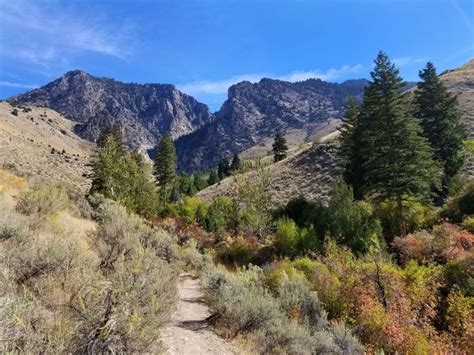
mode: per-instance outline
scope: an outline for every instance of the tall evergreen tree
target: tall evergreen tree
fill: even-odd
[[[360,156],[360,145],[358,140],[359,136],[355,132],[357,128],[357,122],[360,111],[360,108],[354,96],[350,96],[348,99],[345,111],[345,115],[342,121],[341,127],[339,129],[340,133],[339,137],[340,145],[340,152],[342,165],[344,169],[344,180],[353,187],[355,198],[361,198],[361,189],[363,182],[363,178],[360,167],[363,161],[363,157]]]
[[[120,181],[120,170],[122,166],[121,162],[125,156],[126,152],[117,140],[115,135],[110,134],[104,137],[101,145],[98,150],[97,155],[92,164],[92,184],[90,190],[90,194],[98,193],[103,194],[105,197],[116,200],[121,195],[119,191],[123,188]]]
[[[97,156],[92,165],[92,185],[90,190],[90,194],[99,193],[108,198],[119,201],[123,204],[130,210],[145,216],[150,216],[156,213],[157,208],[156,199],[156,188],[152,181],[151,167],[146,163],[141,155],[138,152],[128,153],[117,140],[117,136],[111,133],[104,138],[102,146],[99,148]]]
[[[176,178],[176,153],[175,149],[174,144],[170,135],[166,134],[161,141],[157,148],[157,152],[156,156],[154,160],[154,174],[158,185],[164,190],[166,190],[172,186]]]
[[[238,154],[236,152],[233,157],[232,162],[230,168],[231,172],[236,172],[240,170],[241,168],[241,161]]]
[[[219,161],[218,166],[218,176],[220,180],[221,180],[230,175],[230,164],[227,158],[226,157],[222,157]]]
[[[107,123],[101,128],[97,142],[98,147],[100,148],[104,146],[106,142],[106,140],[110,135],[114,137],[115,141],[118,145],[123,147],[124,145],[123,139],[122,128],[119,123],[114,123],[108,122],[110,123]]]
[[[439,185],[440,168],[433,158],[433,154],[428,142],[422,135],[422,130],[416,119],[411,115],[407,108],[405,96],[401,91],[405,84],[400,76],[398,71],[385,53],[380,52],[375,60],[375,67],[371,74],[372,80],[367,87],[364,93],[364,100],[354,133],[358,138],[357,148],[365,161],[360,165],[361,170],[356,173],[363,177],[362,191],[375,196],[379,199],[395,199],[397,206],[397,214],[401,235],[406,233],[404,218],[404,204],[407,199],[414,199],[428,202],[432,188]]]
[[[272,147],[274,158],[274,162],[277,162],[282,160],[286,158],[287,156],[287,152],[288,148],[286,142],[286,140],[280,130],[275,134],[274,141]]]
[[[194,173],[193,180],[194,186],[196,187],[197,191],[201,191],[202,190],[208,186],[208,182],[206,181],[202,175],[203,174],[196,173],[195,175]]]
[[[208,185],[209,186],[213,185],[219,182],[219,178],[217,172],[214,170],[213,169],[210,173],[207,181]]]
[[[415,93],[415,116],[419,119],[425,135],[428,139],[434,151],[435,157],[443,164],[445,176],[447,180],[457,174],[463,164],[464,158],[462,153],[463,141],[467,136],[461,121],[460,113],[457,106],[457,100],[455,96],[450,93],[437,75],[435,66],[429,61],[426,66],[419,74],[422,81],[418,83]]]

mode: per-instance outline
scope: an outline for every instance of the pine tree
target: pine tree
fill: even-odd
[[[233,157],[232,162],[230,168],[231,172],[236,172],[240,170],[241,168],[241,161],[238,154],[236,152]]]
[[[445,178],[449,179],[458,173],[464,162],[464,158],[462,153],[463,141],[467,136],[464,127],[462,126],[460,114],[457,105],[457,100],[455,96],[450,94],[440,79],[437,75],[435,66],[429,61],[426,66],[419,74],[421,79],[415,92],[415,116],[419,119],[425,135],[428,139],[434,151],[435,156],[443,165]]]
[[[92,185],[90,190],[90,194],[99,193],[106,197],[120,202],[133,212],[146,216],[151,216],[155,214],[157,209],[156,199],[157,193],[156,188],[152,181],[151,167],[146,163],[141,155],[138,152],[128,153],[117,140],[117,135],[111,133],[104,138],[102,146],[99,148],[97,156],[92,165]]]
[[[362,191],[375,196],[379,199],[392,199],[396,201],[399,227],[402,235],[406,233],[404,218],[404,204],[407,199],[413,199],[428,202],[432,188],[439,185],[440,166],[434,161],[432,151],[427,140],[423,137],[421,128],[417,121],[410,113],[407,108],[405,96],[402,92],[404,84],[399,72],[384,53],[380,52],[375,60],[375,67],[371,74],[372,80],[366,88],[364,95],[364,100],[354,133],[358,138],[357,148],[364,160],[360,167],[359,176],[363,177]]]
[[[183,173],[177,177],[176,182],[176,188],[180,193],[180,195],[194,196],[196,194],[197,190],[195,185],[194,184],[194,179],[192,175],[191,176],[187,174]]]
[[[361,173],[360,167],[363,161],[362,157],[360,155],[358,137],[355,133],[357,129],[357,122],[360,111],[360,108],[354,96],[349,96],[345,111],[345,115],[342,121],[341,127],[339,129],[340,133],[339,137],[340,147],[341,162],[344,169],[344,180],[353,187],[356,198],[362,198],[360,191],[363,183],[363,178],[360,173]]]
[[[204,189],[208,186],[208,182],[205,180],[201,174],[194,174],[193,178],[194,186],[196,187],[197,191],[200,191]]]
[[[98,193],[103,194],[105,197],[116,200],[120,195],[120,191],[123,187],[120,182],[121,171],[121,163],[126,153],[126,152],[117,140],[115,135],[110,134],[103,138],[102,146],[100,146],[95,159],[92,164],[92,184],[90,190],[90,194]]]
[[[274,142],[272,146],[274,157],[274,162],[277,162],[282,160],[286,158],[287,156],[287,152],[288,148],[286,142],[286,140],[283,135],[279,130],[275,135],[274,140]]]
[[[170,188],[173,184],[176,178],[176,154],[174,144],[170,135],[166,134],[161,141],[157,148],[157,152],[156,156],[154,160],[154,174],[158,185],[164,190]]]
[[[229,162],[227,158],[224,157],[220,159],[218,165],[218,171],[217,173],[220,180],[222,180],[226,177],[230,175],[230,166]]]
[[[208,185],[209,186],[213,185],[219,182],[219,178],[217,172],[214,170],[213,169],[210,173],[210,174],[207,181]]]
[[[113,136],[116,142],[119,146],[124,146],[122,130],[120,124],[116,123],[111,123],[109,122],[104,125],[101,129],[97,140],[97,144],[99,148],[103,147],[105,144],[107,137],[111,135]]]

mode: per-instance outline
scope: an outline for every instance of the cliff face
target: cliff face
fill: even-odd
[[[43,87],[31,91],[25,94],[9,98],[10,102],[16,104],[47,107],[56,110],[66,117],[81,123],[75,128],[80,136],[93,141],[97,138],[101,127],[105,123],[117,122],[123,127],[128,145],[133,148],[141,146],[149,147],[157,143],[163,134],[169,132],[174,139],[194,131],[210,122],[211,116],[206,105],[198,102],[192,97],[182,93],[173,85],[167,84],[126,84],[111,79],[94,77],[82,71],[72,71]]]
[[[186,136],[179,138],[176,142],[179,166],[179,170],[186,171],[204,170],[215,165],[220,156],[231,157],[233,153],[238,153],[258,144],[264,139],[273,136],[277,130],[285,131],[290,129],[303,131],[307,139],[310,139],[315,128],[322,123],[332,118],[338,118],[342,117],[347,97],[353,95],[360,100],[367,81],[363,79],[347,81],[341,84],[324,82],[318,79],[312,79],[301,82],[293,83],[278,80],[262,79],[259,83],[242,82],[230,87],[228,93],[228,98],[216,115],[215,121]]]

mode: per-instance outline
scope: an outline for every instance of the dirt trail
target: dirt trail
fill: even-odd
[[[168,347],[167,354],[176,355],[184,355],[217,354],[221,355],[236,354],[236,352],[233,348],[214,332],[207,322],[207,318],[210,314],[208,308],[203,300],[203,294],[198,279],[194,278],[189,274],[181,274],[178,286],[179,296],[178,307],[169,324],[164,330],[163,335],[163,341]]]

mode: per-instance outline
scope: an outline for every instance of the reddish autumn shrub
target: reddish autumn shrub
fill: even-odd
[[[474,234],[462,229],[455,225],[449,223],[445,223],[435,226],[431,232],[423,230],[415,232],[404,237],[396,237],[391,245],[398,251],[401,262],[404,263],[411,259],[416,259],[419,263],[424,264],[434,261],[445,263],[450,260],[460,260],[465,258],[473,252]]]

